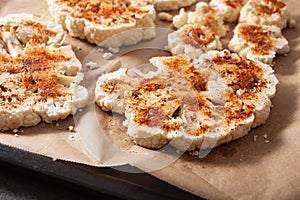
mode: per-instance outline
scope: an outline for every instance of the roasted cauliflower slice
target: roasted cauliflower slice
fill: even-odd
[[[80,74],[81,64],[72,50],[71,46],[65,46],[57,47],[64,37],[63,30],[60,25],[55,25],[49,22],[39,22],[33,19],[31,15],[16,14],[0,18],[0,28],[1,32],[0,39],[3,49],[0,54],[0,130],[9,130],[21,127],[28,127],[37,125],[41,120],[50,122],[66,118],[68,115],[76,113],[77,109],[86,106],[88,99],[88,93],[86,89],[79,85],[83,74]]]
[[[271,98],[275,95],[277,80],[270,66],[259,62],[248,60],[235,54],[231,54],[227,49],[223,51],[210,51],[196,59],[191,63],[189,58],[185,56],[157,57],[150,59],[151,63],[159,69],[155,72],[143,75],[140,72],[140,77],[131,77],[126,75],[126,69],[100,76],[96,87],[96,95],[99,100],[107,98],[113,99],[116,94],[121,94],[119,88],[123,88],[122,92],[121,104],[117,101],[111,101],[111,109],[100,104],[104,110],[114,110],[113,107],[123,106],[122,113],[124,112],[126,119],[123,124],[127,129],[128,134],[136,144],[149,148],[160,148],[170,143],[180,149],[190,151],[215,147],[219,145],[241,137],[247,134],[250,129],[265,123],[269,115],[271,104]],[[100,97],[97,91],[103,91],[103,87],[111,89]],[[128,78],[132,80],[132,85],[128,88]],[[122,80],[126,76],[125,85]],[[109,78],[114,77],[113,81]]]
[[[137,43],[142,40],[147,40],[153,38],[155,35],[155,24],[154,26],[155,13],[154,6],[142,4],[134,1],[110,0],[103,1],[99,0],[94,0],[90,1],[86,0],[81,1],[63,0],[47,0],[50,11],[54,16],[56,23],[60,24],[68,31],[69,35],[83,39],[87,39],[88,42],[106,47],[111,47],[116,48],[125,45],[132,45]]]
[[[231,51],[235,52],[244,57],[248,59],[260,61],[264,63],[271,64],[277,53],[278,54],[287,54],[290,50],[288,42],[281,32],[281,29],[275,26],[258,25],[250,24],[238,24],[234,30],[234,34],[233,38],[229,41],[228,47]]]

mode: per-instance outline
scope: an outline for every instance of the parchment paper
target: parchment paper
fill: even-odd
[[[0,142],[32,152],[58,159],[81,163],[94,166],[113,166],[130,163],[148,172],[158,178],[194,194],[210,199],[297,199],[300,195],[300,139],[299,135],[300,127],[300,92],[299,88],[300,80],[300,61],[299,57],[300,45],[299,29],[300,15],[296,12],[300,5],[298,0],[287,1],[290,6],[290,10],[297,22],[297,28],[284,30],[284,34],[289,41],[292,51],[286,56],[276,57],[275,72],[281,83],[277,88],[277,95],[272,101],[274,106],[267,124],[252,130],[249,134],[243,138],[224,145],[211,151],[208,155],[201,159],[187,155],[184,155],[178,159],[178,155],[165,156],[164,152],[156,152],[133,145],[130,141],[116,116],[102,111],[92,103],[78,115],[59,122],[59,127],[56,123],[50,124],[41,123],[38,127],[22,129],[24,132],[18,132],[18,137],[13,133],[0,133]],[[116,62],[110,62],[102,63],[101,52],[96,56],[90,52],[95,51],[95,47],[77,39],[67,38],[65,44],[72,44],[78,58],[84,63],[91,61],[97,62],[102,68],[93,70],[93,73],[88,73],[83,83],[93,93],[91,85],[95,83],[96,77],[104,71],[110,71],[119,67],[130,67],[143,64],[146,62],[141,58],[145,55],[150,56],[168,54],[161,49],[156,51],[138,51],[129,53]],[[45,1],[13,0],[13,1],[0,1],[0,15],[19,12],[33,13],[42,19],[50,19]],[[146,165],[140,163],[148,158],[160,161],[164,159],[169,159],[170,163],[154,171]],[[94,134],[94,127],[97,131],[99,127],[81,126],[83,121],[97,120],[104,134]],[[78,132],[71,132],[67,131],[68,125],[81,125],[76,128]],[[170,24],[159,22],[159,26],[171,28]],[[121,151],[134,156],[124,158],[120,152]],[[164,38],[158,35],[158,39],[163,47]],[[75,141],[70,140],[70,135],[75,136]],[[141,153],[144,158],[137,158]],[[271,141],[266,145],[265,140]]]

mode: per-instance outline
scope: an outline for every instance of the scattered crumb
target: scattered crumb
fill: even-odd
[[[258,137],[258,135],[254,135],[253,140],[255,143],[257,141]]]
[[[69,135],[69,140],[71,141],[75,141],[75,136],[73,135]]]
[[[103,59],[108,60],[113,57],[113,54],[109,52],[108,53],[104,53],[102,57]]]
[[[97,48],[98,53],[99,52],[103,52],[105,50],[101,48]]]
[[[13,129],[13,131],[11,132],[16,133],[20,131],[17,129]]]
[[[270,141],[266,139],[264,142],[266,144],[270,143]]]
[[[243,159],[242,158],[239,159],[242,163]]]
[[[95,62],[89,61],[91,62],[85,63],[86,64],[84,65],[90,69],[94,69],[99,67],[97,63]]]
[[[272,103],[271,108],[274,108],[274,105]]]
[[[56,158],[52,158],[52,161],[56,161],[58,159]]]
[[[113,53],[119,53],[120,49],[118,48],[109,47],[108,50]]]
[[[173,20],[173,16],[170,14],[166,12],[161,12],[158,14],[158,18],[163,21],[172,22]]]
[[[19,137],[19,135],[17,134],[13,135],[16,137]]]
[[[269,135],[265,134],[262,136],[266,139],[269,137],[267,136]]]
[[[56,127],[59,127],[61,125],[58,123],[56,123]]]
[[[68,129],[70,132],[74,131],[74,127],[73,126],[69,126]]]
[[[81,108],[77,111],[82,112],[84,110]]]
[[[25,130],[20,130],[21,133],[25,132],[23,131]]]
[[[83,49],[79,46],[77,46],[77,49],[80,51]]]

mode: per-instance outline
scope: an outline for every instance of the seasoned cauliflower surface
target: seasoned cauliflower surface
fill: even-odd
[[[224,20],[230,22],[235,22],[238,20],[240,13],[241,8],[243,7],[247,0],[211,0],[209,4],[209,6],[214,7],[221,13],[224,15]]]
[[[199,24],[187,24],[176,31],[168,35],[168,48],[173,55],[184,54],[188,56],[193,59],[198,57],[202,54],[211,50],[218,50],[222,49],[222,44],[218,36],[211,28],[203,26]]]
[[[183,9],[181,9],[178,15],[174,16],[173,21],[173,23],[174,27],[179,28],[185,25],[186,24],[198,24],[209,27],[221,37],[226,35],[228,28],[224,25],[223,16],[220,12],[217,11],[217,9],[210,7],[207,3],[203,2],[196,3],[196,7],[195,11],[189,11],[187,12]]]
[[[127,72],[127,69],[122,68],[117,71],[112,73],[105,74],[98,79],[96,84],[95,95],[96,102],[103,110],[108,111],[112,111],[116,113],[123,114],[125,110],[124,105],[124,93],[126,93],[132,89],[135,86],[136,82],[133,78],[128,76],[126,72]]]
[[[266,25],[276,26],[282,29],[288,26],[293,26],[294,22],[290,15],[289,14],[287,8],[287,6],[283,1],[279,0],[248,0],[244,7],[241,10],[239,20],[240,23],[246,23]]]
[[[97,0],[88,1],[90,0],[75,1],[69,0],[47,0],[50,12],[54,15],[55,21],[63,26],[71,36],[86,39],[91,43],[92,43],[106,47],[112,47],[116,48],[125,45],[132,45],[142,40],[152,39],[155,35],[155,24],[154,26],[155,13],[154,6],[142,4],[136,1],[108,0],[105,1]]]
[[[31,15],[10,15],[0,19],[0,48],[1,46],[0,56],[0,130],[7,130],[14,129],[22,126],[27,127],[36,125],[42,120],[48,122],[66,118],[69,115],[75,113],[77,109],[85,106],[88,100],[88,92],[84,87],[77,85],[81,81],[80,76],[81,64],[72,50],[71,46],[53,47],[62,42],[63,36],[63,28],[59,25],[54,25],[49,22],[39,22],[34,20]]]
[[[46,22],[41,22],[34,20],[33,15],[27,14],[11,14],[0,18],[0,33],[1,31],[0,40],[0,52],[6,52],[15,57],[19,55],[24,51],[24,47],[29,43],[32,45],[39,44],[44,44],[48,46],[57,45],[63,42],[64,37],[64,33],[63,29],[61,25],[57,25],[53,22],[48,21]]]
[[[100,76],[97,84],[96,95],[98,105],[105,110],[112,110],[116,107],[123,106],[122,112],[126,118],[123,124],[127,129],[127,133],[137,144],[149,148],[160,148],[171,142],[177,148],[190,151],[215,147],[219,145],[241,137],[248,133],[251,128],[265,123],[269,115],[271,104],[270,99],[275,95],[277,80],[270,66],[262,63],[248,60],[235,54],[231,54],[228,50],[222,51],[210,51],[202,55],[191,63],[189,58],[185,56],[155,57],[149,60],[158,69],[148,74],[139,73],[139,77],[128,76],[126,68]],[[117,95],[119,101],[107,101],[111,105],[107,106],[98,102],[107,99],[113,99]]]
[[[185,7],[190,6],[196,2],[196,0],[135,0],[133,1],[143,2],[154,5],[155,9],[159,11],[163,11],[174,10]]]
[[[258,25],[250,24],[238,24],[234,31],[234,35],[230,42],[228,46],[230,50],[239,54],[240,55],[252,60],[260,61],[264,63],[271,64],[275,57],[276,53],[281,54],[287,54],[290,50],[288,42],[282,34],[281,29],[275,26]]]

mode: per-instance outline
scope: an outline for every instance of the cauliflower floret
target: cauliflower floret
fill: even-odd
[[[207,3],[203,2],[200,2],[196,4],[196,9],[195,11],[191,11],[185,12],[184,10],[180,10],[180,11],[179,15],[174,16],[173,20],[173,24],[176,28],[180,28],[186,24],[198,24],[209,27],[221,37],[225,36],[227,32],[228,28],[224,25],[223,16],[214,8],[209,7]]]
[[[183,26],[187,23],[188,17],[187,12],[182,8],[181,10],[180,8],[179,14],[174,16],[173,19],[173,25],[175,28],[179,28]]]
[[[222,49],[222,44],[218,36],[211,28],[203,26],[199,24],[187,24],[176,31],[168,35],[168,48],[173,55],[184,54],[188,56],[193,59],[198,57],[202,54],[211,50],[215,50]]]
[[[246,2],[248,0],[212,0],[211,2],[210,0],[209,6],[214,7],[224,16],[224,20],[230,22],[235,22],[238,20],[240,12],[241,9]]]
[[[281,29],[275,26],[256,25],[250,24],[238,24],[234,30],[234,35],[230,42],[229,41],[228,47],[231,51],[235,52],[244,57],[249,59],[254,60],[260,61],[264,63],[271,64],[275,57],[276,53],[281,54],[287,54],[290,50],[288,42],[282,34]]]
[[[287,6],[283,1],[279,0],[248,0],[244,7],[241,10],[239,19],[239,23],[244,23],[257,24],[275,26],[280,27],[278,28],[282,29],[288,26],[286,25],[293,26],[294,22],[287,10]]]

